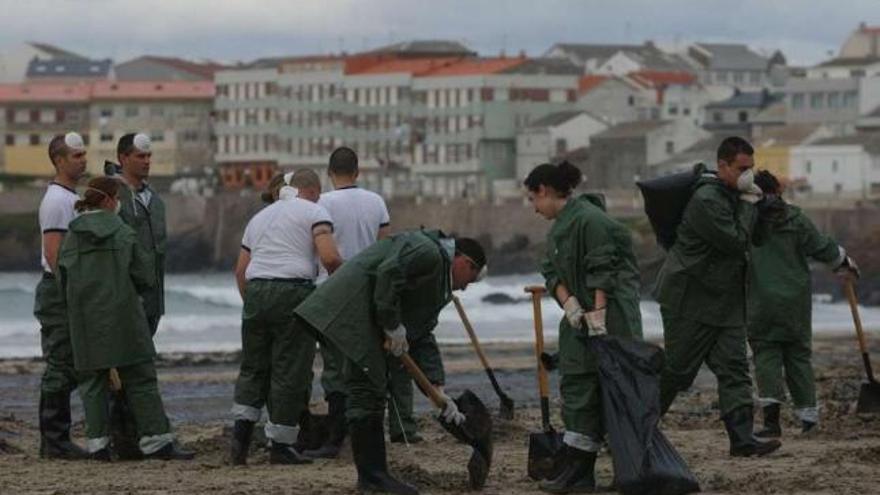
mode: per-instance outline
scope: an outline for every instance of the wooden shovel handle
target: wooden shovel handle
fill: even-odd
[[[434,405],[436,407],[442,410],[446,408],[446,402],[443,396],[437,390],[424,374],[408,353],[404,353],[399,358],[403,364],[407,371],[416,382],[421,390],[425,393]]]
[[[490,368],[488,360],[481,347],[475,332],[470,322],[458,297],[453,295],[452,298],[457,311],[473,346],[484,368]]]
[[[122,383],[116,368],[110,368],[109,372],[109,376],[110,386],[111,390],[115,392],[122,390]]]
[[[846,296],[848,300],[850,307],[856,331],[860,350],[864,354],[868,352],[867,345],[858,308],[858,303],[853,282],[851,278],[847,277],[844,284]]]
[[[542,316],[541,299],[546,290],[544,286],[526,286],[525,292],[530,293],[532,297],[535,338],[535,351],[537,362],[537,366],[539,394],[542,399],[549,398],[549,385],[547,373],[540,355],[544,352],[543,320]]]

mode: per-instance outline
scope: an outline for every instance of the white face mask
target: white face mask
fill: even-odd
[[[737,188],[739,191],[746,192],[750,191],[754,185],[754,172],[752,169],[748,169],[740,174],[737,180]]]

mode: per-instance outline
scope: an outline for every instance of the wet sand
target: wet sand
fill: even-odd
[[[160,369],[160,382],[167,409],[182,442],[199,453],[194,462],[127,462],[113,463],[45,461],[37,457],[36,402],[41,364],[32,360],[0,361],[0,493],[135,493],[156,494],[179,493],[311,493],[332,494],[353,493],[356,475],[347,450],[340,459],[303,466],[270,466],[265,453],[256,449],[247,468],[226,465],[227,440],[224,435],[237,367],[235,354],[164,355]],[[727,454],[727,441],[718,414],[713,376],[703,369],[691,391],[681,396],[663,423],[663,430],[697,476],[705,493],[746,494],[781,493],[880,493],[880,416],[855,414],[855,402],[864,376],[854,339],[819,339],[813,344],[823,423],[817,433],[802,437],[788,408],[784,409],[784,446],[779,452],[761,459],[730,459]],[[536,494],[537,486],[526,476],[527,434],[540,428],[533,351],[529,345],[497,344],[486,347],[503,387],[517,404],[515,421],[495,420],[495,457],[485,494]],[[455,493],[467,490],[465,465],[471,449],[454,441],[432,420],[428,402],[418,395],[416,405],[425,442],[412,445],[387,444],[392,471],[416,485],[425,493]],[[467,387],[473,390],[496,412],[498,403],[470,348],[462,346],[443,347],[448,373],[448,390],[453,397]],[[605,451],[598,462],[598,479],[601,485],[612,481],[610,458]],[[81,408],[76,403],[74,437],[83,444]],[[555,375],[553,379],[554,424],[561,427]],[[316,385],[312,406],[317,413],[325,408]],[[872,345],[880,360],[880,341]]]

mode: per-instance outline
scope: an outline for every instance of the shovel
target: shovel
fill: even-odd
[[[142,458],[142,453],[139,447],[136,426],[128,401],[123,390],[123,386],[117,368],[109,368],[109,381],[111,393],[110,414],[110,433],[113,450],[119,460],[138,460]]]
[[[546,289],[541,286],[529,286],[524,290],[532,295],[535,336],[535,348],[542,423],[542,432],[529,434],[528,474],[533,480],[554,479],[562,469],[564,448],[561,434],[555,431],[550,423],[549,410],[549,388],[547,372],[541,359],[544,350],[543,325],[541,306],[541,298]]]
[[[880,384],[876,380],[873,373],[868,352],[866,340],[859,315],[857,298],[852,278],[848,276],[845,282],[845,290],[850,306],[858,339],[860,349],[867,376],[867,383],[862,383],[856,409],[856,413],[875,413],[880,412]]]
[[[490,413],[480,399],[471,390],[465,390],[458,398],[454,400],[460,412],[467,418],[463,424],[457,425],[440,421],[441,425],[459,441],[469,444],[473,449],[467,468],[469,485],[470,489],[482,489],[485,485],[488,475],[492,457],[492,422]],[[435,406],[441,410],[445,409],[446,403],[444,399],[408,354],[404,353],[400,356],[400,360],[419,387],[428,397]]]
[[[488,360],[481,347],[477,336],[470,322],[460,301],[457,296],[453,296],[452,298],[457,311],[473,346],[499,399],[499,416],[504,419],[511,420],[514,418],[514,401],[503,391],[498,383],[493,370],[489,364]]]

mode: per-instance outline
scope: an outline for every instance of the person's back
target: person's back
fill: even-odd
[[[356,187],[346,187],[322,194],[318,203],[327,209],[333,219],[334,227],[334,234],[340,254],[344,260],[350,259],[374,243],[378,238],[380,229],[389,224],[389,216],[383,199],[376,193]]]
[[[317,261],[313,233],[314,225],[326,222],[326,215],[323,208],[310,201],[299,198],[293,198],[274,202],[256,214],[248,224],[243,239],[243,247],[250,250],[251,260],[246,272],[247,279],[297,278],[314,279],[316,275]]]

